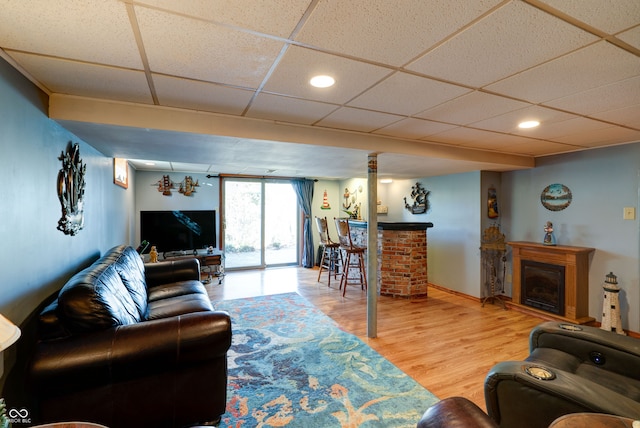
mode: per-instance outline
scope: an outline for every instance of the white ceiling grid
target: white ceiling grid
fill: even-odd
[[[506,170],[532,166],[536,157],[640,141],[640,2],[636,0],[390,0],[193,0],[185,3],[168,0],[0,0],[0,54],[51,96],[51,116],[107,156],[158,161],[154,168],[133,160],[135,167],[219,173],[248,173],[339,178],[365,175],[367,153],[378,152],[380,175],[413,178],[479,169]],[[309,78],[319,73],[335,76],[337,85],[321,91],[308,85]],[[101,109],[118,102],[127,120],[101,115]],[[520,131],[515,125],[525,119],[541,120],[540,128]],[[168,114],[177,121],[156,127],[144,125]]]

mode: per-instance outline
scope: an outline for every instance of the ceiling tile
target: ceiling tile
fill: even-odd
[[[50,1],[44,0],[24,1],[0,0],[0,46],[5,48],[95,63],[138,69],[143,69],[134,35],[131,29],[125,3],[118,1],[99,1],[99,6],[83,0],[62,0]]]
[[[549,106],[586,115],[592,115],[598,113],[634,105],[640,101],[640,75],[632,78],[619,81],[614,83],[553,100],[545,104]]]
[[[299,47],[291,46],[287,51],[263,89],[268,92],[319,101],[342,104],[350,100],[392,72],[388,69],[360,62]],[[336,81],[332,87],[321,89],[312,87],[308,82],[312,77],[321,74],[327,74],[333,76]]]
[[[171,11],[199,19],[245,28],[250,30],[285,38],[289,37],[309,5],[309,0],[285,0],[271,1],[237,0],[232,1],[224,0],[194,0],[186,1],[164,0],[135,0],[134,3],[138,5],[146,5]],[[269,19],[265,19],[268,15]]]
[[[575,133],[556,138],[556,141],[583,147],[598,147],[631,142],[640,141],[640,131],[617,127],[607,127],[598,129]]]
[[[397,72],[353,100],[347,105],[402,115],[412,115],[471,91],[465,88],[401,72]]]
[[[636,129],[640,129],[640,103],[633,106],[623,108],[595,114],[591,117],[602,119],[614,123],[618,123]]]
[[[543,122],[539,127],[523,130],[519,130],[514,133],[534,138],[565,142],[567,141],[560,138],[577,132],[583,134],[603,128],[608,128],[612,125],[603,122],[582,117],[571,117],[566,120],[553,121]]]
[[[640,26],[639,26],[618,35],[618,38],[623,41],[636,48],[636,49],[640,49]]]
[[[400,8],[397,2],[385,0],[351,0],[347,1],[320,1],[316,8],[296,39],[301,42],[339,53],[397,66],[403,65],[432,46],[495,6],[501,0],[431,0],[427,2],[420,0],[403,0]]]
[[[540,0],[540,1],[556,9],[608,34],[614,34],[638,24],[640,20],[640,2],[637,0],[611,0],[607,1],[599,0]]]
[[[524,137],[502,134],[493,132],[460,127],[452,129],[438,134],[430,136],[428,140],[432,141],[467,147],[490,150],[497,150],[515,144],[533,141]]]
[[[552,61],[531,69],[492,85],[488,86],[488,90],[537,103],[546,102],[609,84],[632,77],[637,76],[640,69],[640,57],[634,55],[606,42],[602,41]]]
[[[310,125],[316,122],[339,107],[336,105],[294,98],[285,97],[262,93],[256,97],[245,116],[249,117]]]
[[[520,1],[512,1],[447,41],[408,66],[407,68],[431,76],[475,87],[480,87],[506,77],[595,41],[596,37],[564,22]]]
[[[129,164],[131,164],[136,170],[143,171],[171,171],[171,162],[166,162],[154,160],[130,159],[128,159]]]
[[[154,84],[160,105],[205,111],[239,115],[244,111],[253,96],[254,92],[220,85],[154,74],[153,78]]]
[[[210,164],[204,164],[194,163],[196,164],[189,163],[171,162],[171,168],[176,172],[187,172],[202,173],[209,172],[210,168]],[[178,180],[182,180],[185,178],[176,176],[175,179]]]
[[[529,106],[529,104],[523,102],[478,91],[474,91],[416,115],[417,117],[463,125],[465,125],[476,122]]]
[[[261,83],[283,47],[282,42],[231,29],[206,22],[144,8],[137,8],[136,13],[151,71],[171,75],[256,89]]]
[[[401,119],[401,117],[393,115],[381,113],[346,107],[337,110],[319,122],[317,125],[327,127],[355,131],[370,132],[388,125]]]
[[[583,131],[576,131],[575,133],[555,138],[558,142],[584,147],[593,147],[604,146],[627,143],[634,141],[640,141],[640,131],[612,126],[602,128]]]
[[[557,154],[575,151],[581,148],[579,147],[567,144],[543,141],[536,141],[535,143],[531,142],[513,145],[508,147],[508,151],[511,153],[518,153],[524,155],[537,156]]]
[[[391,124],[383,128],[374,131],[375,134],[385,135],[399,138],[416,139],[421,139],[440,132],[454,128],[456,126],[421,119],[411,118],[407,118]]]
[[[14,52],[10,52],[11,56],[23,67],[29,70],[32,75],[46,86],[49,91],[57,93],[72,94],[86,97],[152,104],[153,101],[145,75],[142,71],[131,70],[93,65],[86,63],[82,63]]]
[[[535,131],[549,124],[568,120],[574,118],[574,115],[556,110],[539,106],[532,106],[526,108],[513,111],[471,124],[471,127],[499,132],[517,134],[527,136],[534,136]],[[524,130],[518,128],[518,124],[523,121],[528,121],[530,120],[538,120],[541,124],[539,128],[524,129]]]

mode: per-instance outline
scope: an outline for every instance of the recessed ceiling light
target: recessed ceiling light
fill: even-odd
[[[518,127],[522,129],[525,129],[534,128],[540,125],[540,122],[535,120],[530,120],[532,121],[525,121],[518,124]]]
[[[156,164],[153,162],[145,162],[145,165],[149,166],[153,166]]]
[[[380,180],[380,183],[387,184],[388,184],[393,182],[393,180],[389,178],[385,178]]]
[[[325,88],[333,86],[336,80],[332,77],[327,75],[317,75],[319,76],[315,76],[310,80],[310,84],[315,87],[320,88]]]

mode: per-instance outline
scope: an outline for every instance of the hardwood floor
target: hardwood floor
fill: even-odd
[[[366,293],[355,287],[349,287],[344,298],[338,288],[338,282],[333,280],[329,289],[325,272],[317,283],[318,269],[293,268],[228,272],[221,286],[215,281],[207,287],[213,300],[242,298],[260,295],[297,292],[337,322],[342,329],[357,336],[438,397],[463,396],[485,409],[483,385],[485,376],[494,364],[507,360],[523,360],[528,354],[528,335],[532,328],[544,320],[531,315],[503,309],[497,305],[486,304],[483,308],[477,299],[450,293],[430,286],[428,297],[412,300],[379,296],[378,307],[377,338],[367,338],[366,317]]]

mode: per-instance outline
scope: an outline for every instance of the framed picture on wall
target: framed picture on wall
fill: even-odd
[[[114,158],[113,166],[114,168],[114,183],[124,188],[128,188],[128,163],[126,159],[118,158]]]

